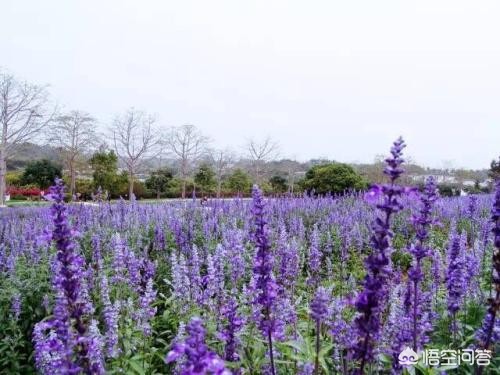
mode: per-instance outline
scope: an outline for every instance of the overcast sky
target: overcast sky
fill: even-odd
[[[97,117],[102,127],[107,126],[114,115],[132,106],[156,114],[161,125],[174,126],[189,123],[194,124],[213,139],[215,147],[231,146],[239,152],[246,139],[270,136],[279,141],[282,156],[300,160],[322,157],[348,162],[372,161],[376,155],[387,151],[391,141],[401,133],[408,143],[407,153],[416,161],[427,166],[485,168],[500,152],[500,4],[496,1],[277,1],[207,1],[41,0],[2,0],[0,6],[0,65],[19,77],[37,83],[49,83],[52,97],[67,109],[83,109]]]

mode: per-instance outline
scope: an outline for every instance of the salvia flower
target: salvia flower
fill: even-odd
[[[156,297],[156,291],[153,286],[153,279],[149,278],[147,282],[146,286],[139,299],[138,324],[138,325],[142,331],[146,336],[150,336],[152,333],[150,322],[155,315],[157,310],[153,305]]]
[[[390,228],[391,216],[403,208],[399,198],[402,194],[402,188],[396,185],[397,180],[403,172],[401,166],[403,162],[402,153],[405,143],[400,137],[393,145],[391,152],[392,156],[385,160],[386,166],[383,172],[389,177],[390,183],[382,186],[379,190],[383,196],[381,202],[377,203],[377,207],[384,216],[376,218],[373,224],[371,242],[373,250],[366,260],[367,273],[363,283],[363,290],[359,293],[355,305],[359,315],[354,320],[357,337],[352,346],[352,357],[360,362],[359,368],[354,372],[362,374],[367,363],[372,361],[374,356],[374,347],[380,331],[382,310],[384,309],[384,303],[387,299],[387,285],[390,275],[390,254],[392,233]]]
[[[484,349],[492,349],[494,343],[500,339],[500,320],[499,316],[500,304],[500,181],[498,181],[496,185],[496,191],[495,198],[492,210],[492,214],[491,218],[494,225],[493,231],[494,239],[494,249],[492,262],[493,274],[494,294],[489,298],[488,302],[489,306],[481,329],[477,334],[477,339],[480,347]]]
[[[327,318],[329,311],[329,306],[330,300],[328,291],[324,287],[319,287],[316,292],[310,306],[310,310],[311,318],[315,321],[316,327],[316,353],[314,371],[317,374],[319,370],[319,363],[320,341],[321,326],[322,322]]]
[[[238,311],[238,302],[234,296],[229,296],[226,300],[222,307],[220,312],[225,321],[224,325],[218,336],[225,344],[225,360],[230,361],[230,362],[239,360],[239,356],[237,350],[239,343],[239,333],[243,326],[244,322]]]
[[[34,329],[35,355],[36,365],[42,373],[58,373],[73,374],[82,373],[100,374],[104,373],[103,358],[101,351],[95,351],[97,334],[97,327],[88,328],[93,308],[88,297],[84,259],[77,253],[73,239],[73,232],[69,226],[64,201],[64,187],[61,180],[56,180],[56,184],[51,189],[49,197],[53,202],[51,209],[54,225],[52,236],[57,252],[53,268],[54,275],[53,284],[56,295],[53,318],[36,324]]]
[[[422,347],[423,341],[419,335],[423,330],[421,325],[422,313],[421,307],[422,305],[422,299],[421,282],[423,279],[422,260],[432,254],[427,245],[427,241],[429,237],[429,230],[431,225],[435,223],[432,213],[433,205],[438,196],[438,189],[433,177],[429,177],[426,181],[424,189],[420,197],[420,207],[417,215],[413,221],[416,232],[416,243],[410,247],[410,252],[413,256],[413,264],[409,271],[409,277],[412,283],[411,288],[409,291],[412,296],[411,301],[411,306],[412,334],[413,350],[417,350]]]
[[[328,291],[323,287],[319,287],[316,292],[310,306],[310,312],[311,318],[315,321],[324,321],[328,315],[329,309],[330,299]]]
[[[103,314],[105,329],[105,348],[107,357],[115,358],[119,353],[118,346],[118,324],[120,307],[118,301],[114,304],[112,304],[109,294],[109,286],[107,277],[104,274],[101,278],[100,289],[101,299],[103,306]]]
[[[175,343],[165,359],[166,363],[176,362],[182,359],[180,366],[180,375],[196,375],[203,374],[226,375],[231,375],[230,371],[225,368],[224,361],[214,352],[210,351],[205,342],[205,331],[201,319],[196,317],[191,319],[186,328],[187,336],[183,342],[180,341]]]
[[[271,373],[275,375],[273,346],[272,341],[275,334],[277,325],[275,317],[276,302],[278,293],[278,286],[274,278],[273,271],[274,261],[268,237],[267,228],[267,223],[265,215],[265,206],[260,189],[255,185],[252,191],[252,206],[253,222],[254,226],[253,231],[254,242],[256,247],[256,252],[253,269],[256,295],[253,303],[260,307],[259,327],[266,340],[268,341],[268,348],[270,357]]]
[[[460,308],[463,297],[465,292],[464,288],[465,274],[464,254],[465,240],[465,235],[459,236],[453,229],[449,246],[448,257],[448,266],[446,276],[446,284],[448,292],[447,303],[448,312],[452,318],[452,329],[455,334],[457,331],[456,315]]]
[[[308,257],[308,265],[310,272],[309,283],[314,285],[317,283],[321,265],[321,259],[322,255],[320,247],[319,233],[316,225],[314,228],[311,233]]]

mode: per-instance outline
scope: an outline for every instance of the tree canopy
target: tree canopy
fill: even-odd
[[[47,188],[53,184],[55,179],[62,176],[62,167],[48,160],[44,159],[43,160],[39,160],[28,163],[25,169],[21,178],[21,183],[24,185],[28,185],[33,184],[38,186],[43,189]]]
[[[367,183],[362,176],[357,173],[352,167],[346,164],[338,163],[328,163],[314,166],[308,170],[302,183],[305,190],[312,191],[318,194],[325,194],[329,193],[336,194],[341,194],[347,191],[358,190],[362,190],[367,187]]]
[[[500,179],[500,156],[498,160],[494,160],[491,162],[490,167],[489,176],[495,181]]]
[[[252,184],[250,176],[241,169],[238,168],[234,170],[232,174],[228,178],[226,184],[229,189],[240,194],[249,192]]]
[[[159,169],[154,171],[145,182],[146,187],[151,190],[153,190],[156,194],[157,199],[161,198],[161,194],[167,191],[169,184],[173,177],[173,175],[171,171],[167,169]]]
[[[272,188],[274,193],[276,193],[280,194],[286,192],[287,188],[287,181],[284,177],[277,175],[273,176],[269,179],[269,184],[270,184]]]
[[[216,184],[215,173],[211,167],[207,164],[202,164],[199,168],[197,172],[194,177],[194,180],[197,186],[200,187],[203,194],[212,191]]]
[[[111,193],[114,190],[117,176],[118,166],[118,159],[116,155],[113,150],[107,151],[101,150],[94,153],[90,159],[90,163],[94,171],[93,173],[94,187],[97,188],[101,187],[102,189],[107,191]]]

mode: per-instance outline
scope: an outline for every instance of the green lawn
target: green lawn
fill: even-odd
[[[11,200],[6,202],[7,207],[18,207],[37,206],[44,206],[50,203],[51,202],[45,201],[39,201],[21,200]]]

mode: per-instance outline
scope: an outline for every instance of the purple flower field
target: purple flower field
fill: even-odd
[[[397,140],[386,161],[387,184],[373,187],[367,192],[341,196],[272,198],[264,196],[257,186],[253,187],[252,200],[211,200],[203,206],[193,201],[143,205],[138,202],[101,203],[95,206],[63,203],[64,187],[59,179],[49,193],[52,206],[8,209],[0,213],[0,372],[18,374],[361,374],[500,374],[500,183],[494,195],[440,198],[434,180],[428,179],[422,191],[398,184],[404,169],[404,141]],[[433,364],[424,358],[427,350],[446,350],[472,354],[477,361]],[[408,347],[419,356],[409,365],[400,355]],[[477,352],[491,359],[487,366],[480,362]]]

